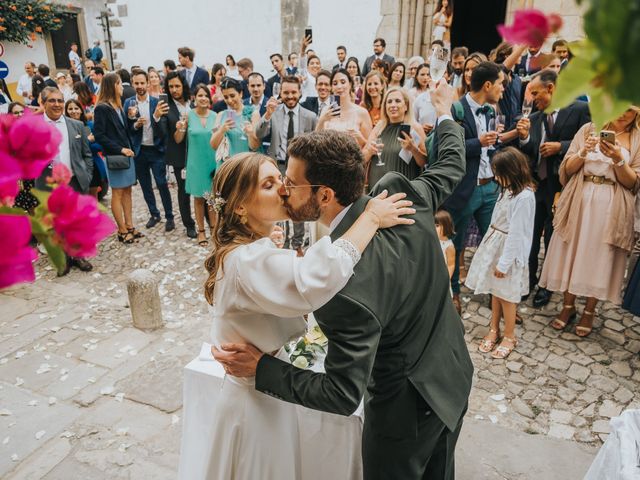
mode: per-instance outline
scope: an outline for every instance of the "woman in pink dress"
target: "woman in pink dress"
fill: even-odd
[[[596,305],[599,300],[620,304],[623,279],[628,255],[632,248],[634,235],[633,229],[636,194],[640,185],[640,107],[631,107],[622,115],[603,129],[614,132],[616,141],[612,144],[595,136],[594,124],[586,124],[576,134],[559,170],[560,180],[564,187],[558,203],[554,221],[554,231],[542,270],[539,285],[553,291],[564,292],[564,304],[561,313],[551,324],[554,329],[563,330],[576,315],[575,301],[577,296],[587,297],[585,309],[575,331],[578,336],[583,337],[591,334]]]

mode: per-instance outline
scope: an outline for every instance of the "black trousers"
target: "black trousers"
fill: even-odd
[[[195,222],[191,214],[191,198],[185,189],[185,179],[182,178],[182,172],[187,167],[178,167],[174,166],[173,169],[177,184],[177,195],[179,210],[182,222],[185,228],[195,228]],[[209,218],[206,214],[205,217]]]
[[[384,433],[372,432],[373,428],[367,428],[366,418],[363,433],[363,462],[364,480],[388,480],[392,479],[413,480],[455,480],[455,448],[462,426],[465,410],[454,430],[450,431],[440,419],[420,397],[418,408],[417,435],[401,439],[386,437]]]
[[[539,254],[541,243],[541,238],[544,232],[545,255],[548,250],[553,230],[553,214],[552,210],[555,193],[560,191],[560,184],[556,177],[549,177],[546,179],[539,181],[535,195],[536,201],[536,207],[534,221],[533,237],[531,249],[529,257],[529,277],[530,288],[536,287],[538,280]]]

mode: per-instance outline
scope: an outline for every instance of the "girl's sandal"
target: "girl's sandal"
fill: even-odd
[[[575,328],[575,332],[577,336],[582,337],[587,337],[591,333],[593,328],[594,312],[590,312],[584,309],[580,324],[586,318],[584,317],[590,318],[590,325],[589,327],[578,325]]]
[[[144,234],[138,231],[134,228],[130,228],[129,230],[128,228],[128,232],[132,234],[134,239],[144,238],[145,236]]]
[[[124,233],[118,232],[117,237],[119,242],[121,242],[127,244],[131,244],[135,241],[133,236],[131,232],[128,232]]]
[[[518,341],[514,338],[511,338],[504,336],[500,344],[491,354],[492,358],[499,359],[503,359],[507,358],[517,345]],[[509,346],[506,345],[508,342]]]
[[[554,318],[554,320],[549,325],[556,330],[563,331],[566,327],[566,326],[576,318],[577,314],[575,307],[575,305],[563,305],[563,310],[573,310],[569,317],[567,321],[563,320],[559,317]]]
[[[198,240],[198,245],[204,248],[208,246],[208,241],[206,238],[204,229],[200,230],[198,230],[198,236],[199,238],[201,233],[205,238],[201,240]]]
[[[490,329],[489,333],[483,338],[478,347],[478,351],[484,353],[488,353],[492,351],[500,340],[499,331],[492,329]],[[495,339],[488,338],[491,333],[495,334]]]

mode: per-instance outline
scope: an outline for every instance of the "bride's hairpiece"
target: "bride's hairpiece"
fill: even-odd
[[[227,202],[221,195],[219,192],[215,192],[215,195],[213,195],[209,192],[205,192],[204,197],[209,205],[219,214],[221,213],[224,206]]]

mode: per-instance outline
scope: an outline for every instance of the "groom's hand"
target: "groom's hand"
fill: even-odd
[[[211,347],[212,354],[216,360],[222,364],[227,374],[239,377],[248,377],[255,376],[258,362],[264,353],[251,344],[244,344],[228,343],[226,344],[221,344],[221,349],[218,349],[214,346]]]

